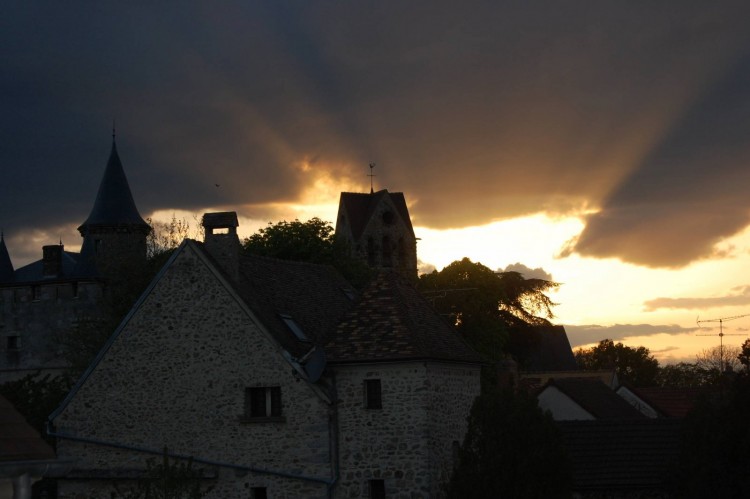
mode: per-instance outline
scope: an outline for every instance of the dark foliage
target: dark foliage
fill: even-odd
[[[169,459],[167,448],[165,448],[161,461],[149,458],[146,462],[146,470],[144,476],[137,480],[135,488],[126,488],[115,485],[115,491],[112,495],[112,499],[202,499],[213,487],[201,487],[201,473],[193,468],[192,459],[185,460]]]
[[[539,408],[535,398],[527,394],[495,391],[478,397],[471,410],[467,434],[458,454],[458,458],[448,490],[448,497],[472,499],[487,498],[567,498],[571,496],[571,475],[561,436],[550,415]]]
[[[695,363],[679,362],[681,363],[661,366],[658,371],[654,381],[657,386],[665,387],[694,388],[716,385],[721,377],[718,369],[706,369]]]
[[[4,383],[0,387],[0,393],[14,406],[27,422],[52,444],[54,440],[46,436],[45,425],[48,417],[59,405],[67,394],[71,386],[70,378],[61,376],[41,375],[37,373],[28,375],[18,380]]]
[[[740,375],[730,374],[725,375],[718,389],[705,398],[693,411],[686,420],[682,441],[682,448],[679,461],[676,466],[673,485],[675,497],[690,498],[718,497],[725,498],[750,498],[750,407],[750,377],[744,373]]]
[[[438,312],[447,318],[476,350],[493,360],[500,360],[505,353],[503,349],[507,338],[507,328],[511,326],[546,325],[553,316],[551,308],[554,304],[544,292],[558,287],[556,283],[539,279],[524,279],[522,275],[516,272],[497,273],[483,265],[465,258],[449,265],[439,272],[422,275],[417,286],[433,303]]]
[[[636,386],[653,386],[656,382],[656,378],[659,371],[659,363],[650,353],[649,349],[643,346],[635,348],[626,346],[621,343],[615,343],[609,339],[604,339],[596,346],[589,349],[576,349],[575,356],[579,368],[585,370],[598,370],[615,368],[620,382],[626,381]]]
[[[332,265],[355,287],[361,289],[370,279],[372,274],[368,266],[358,259],[352,257],[348,247],[334,237],[334,229],[330,223],[316,217],[304,222],[297,220],[291,222],[283,221],[274,224],[272,223],[244,240],[243,247],[248,253],[280,259]]]

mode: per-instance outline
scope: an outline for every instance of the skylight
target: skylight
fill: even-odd
[[[309,341],[309,340],[301,328],[291,316],[287,314],[281,314],[280,312],[279,316],[284,322],[286,325],[299,340],[305,341]]]

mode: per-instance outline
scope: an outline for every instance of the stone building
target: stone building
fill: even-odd
[[[417,275],[417,262],[416,239],[403,193],[390,193],[386,190],[366,194],[345,192],[341,193],[336,225],[336,238],[349,246],[351,252],[372,267],[379,269],[394,269],[409,279],[415,279]]]
[[[98,315],[106,287],[110,290],[120,281],[140,271],[146,260],[146,237],[150,228],[138,213],[113,139],[110,156],[90,215],[79,228],[83,241],[80,252],[66,251],[62,243],[44,246],[42,250],[42,259],[14,270],[3,236],[0,234],[0,382],[17,378],[34,372],[57,373],[66,367],[55,341],[56,336],[70,330],[78,318]]]
[[[332,267],[246,255],[240,252],[235,213],[204,215],[205,243],[186,240],[173,254],[60,407],[51,416],[50,432],[58,439],[58,456],[77,459],[75,469],[59,485],[60,497],[107,497],[115,482],[123,486],[144,467],[145,460],[167,449],[172,456],[191,457],[213,488],[208,497],[294,498],[301,497],[440,497],[452,466],[453,451],[463,439],[469,408],[479,392],[480,359],[402,275],[385,269],[359,294]]]

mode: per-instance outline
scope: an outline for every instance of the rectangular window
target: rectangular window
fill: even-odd
[[[32,300],[35,301],[39,301],[41,298],[41,287],[38,285],[32,285]]]
[[[251,498],[254,499],[267,499],[267,488],[265,487],[252,487],[251,490]]]
[[[380,479],[369,480],[369,499],[385,499],[385,487],[384,480]]]
[[[281,407],[281,391],[280,387],[252,387],[246,388],[245,397],[245,417],[249,419],[260,418],[279,418],[282,416]]]
[[[17,336],[8,336],[7,338],[6,345],[6,349],[9,351],[15,351],[19,349],[19,337]]]
[[[364,381],[365,387],[365,404],[367,409],[382,409],[381,383],[380,379],[369,379]]]

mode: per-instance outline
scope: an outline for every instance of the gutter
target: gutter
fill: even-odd
[[[192,459],[192,462],[207,465],[268,475],[315,483],[326,486],[329,497],[332,497],[332,488],[336,480],[309,476],[280,471],[230,463],[204,458],[175,453],[167,451],[166,455],[173,458],[185,460]],[[54,431],[51,422],[47,421],[46,433],[51,436],[56,438],[114,448],[128,450],[146,454],[159,455],[165,455],[164,449],[155,449],[114,442],[111,442]]]

